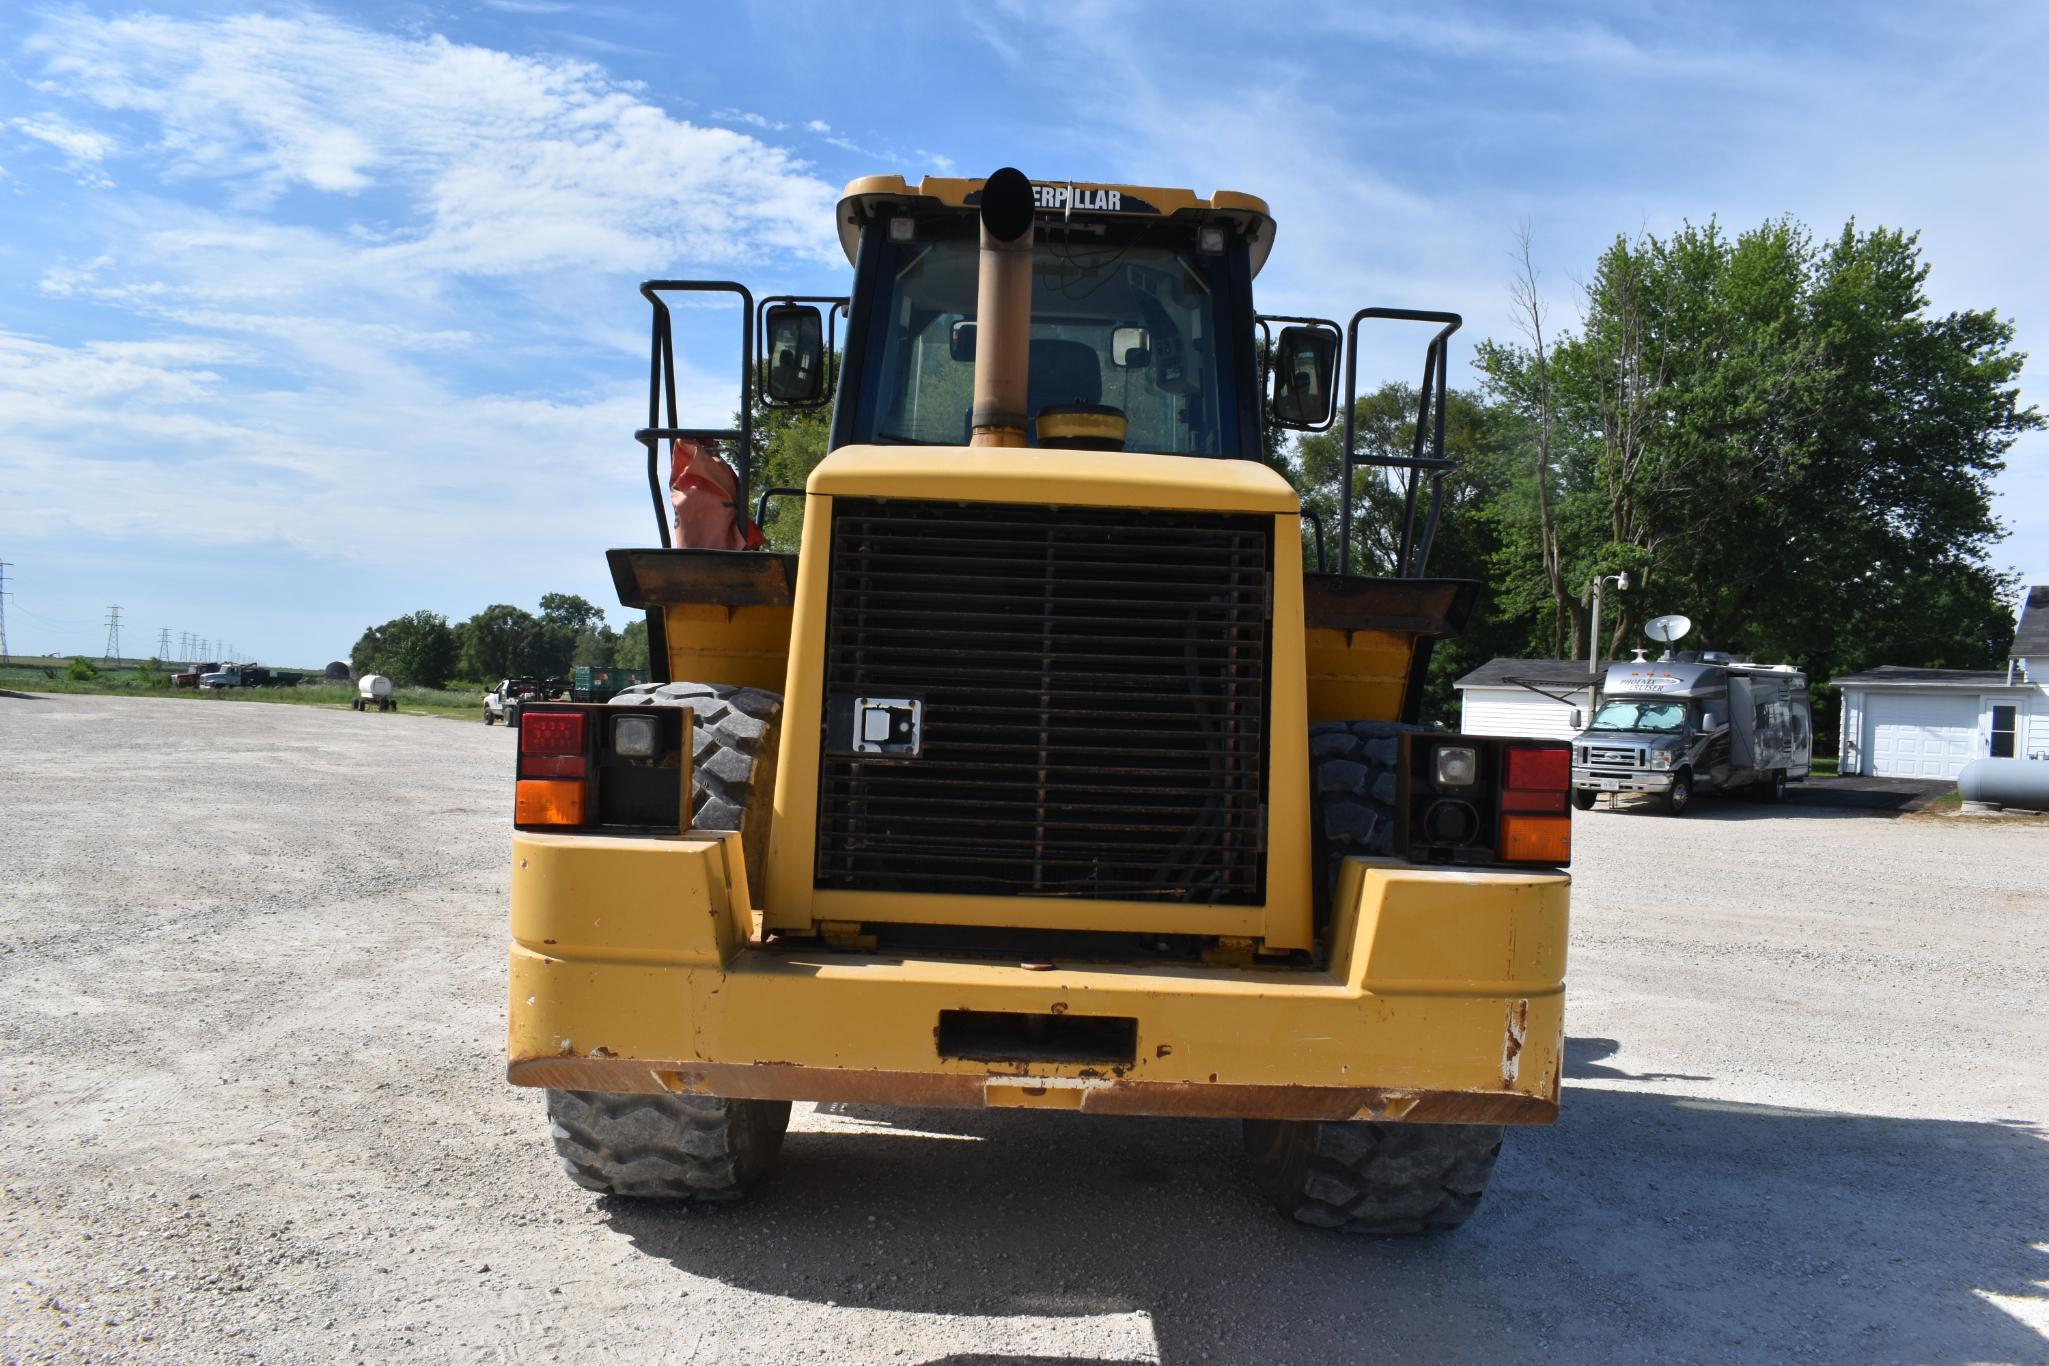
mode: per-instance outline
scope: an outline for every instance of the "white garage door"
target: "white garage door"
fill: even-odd
[[[1978,721],[1979,703],[1975,696],[1937,696],[1880,693],[1874,690],[1866,698],[1866,752],[1871,758],[1872,770],[1876,775],[1932,779],[1956,779],[1964,765],[1979,755]]]

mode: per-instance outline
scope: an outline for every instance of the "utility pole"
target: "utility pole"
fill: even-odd
[[[1596,577],[1592,587],[1592,606],[1589,655],[1590,661],[1590,672],[1598,669],[1601,653],[1600,627],[1604,584],[1614,582],[1618,589],[1626,592],[1629,587],[1629,575],[1625,572],[1617,575]]]
[[[10,566],[9,562],[0,561],[0,658],[9,657],[5,625],[5,604],[8,592],[5,586],[6,571]]]
[[[110,605],[107,621],[108,635],[104,654],[104,658],[111,662],[120,660],[120,616],[121,608],[117,605]]]

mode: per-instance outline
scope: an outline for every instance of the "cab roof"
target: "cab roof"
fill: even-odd
[[[1108,219],[1154,217],[1215,222],[1235,229],[1248,241],[1251,271],[1256,277],[1272,248],[1276,226],[1266,201],[1237,191],[1217,190],[1207,200],[1186,189],[1094,182],[1034,180],[1039,218],[1051,220],[1075,216]],[[883,207],[895,205],[966,209],[978,206],[983,178],[925,177],[914,186],[898,175],[874,175],[854,179],[845,187],[837,212],[838,232],[850,264],[856,261],[860,227]]]

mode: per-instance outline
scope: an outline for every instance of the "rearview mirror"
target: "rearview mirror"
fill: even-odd
[[[1152,355],[1150,336],[1142,326],[1121,326],[1113,329],[1111,339],[1111,359],[1113,366],[1119,369],[1140,369],[1151,365]]]
[[[1584,729],[1584,714],[1582,710],[1576,708],[1571,711],[1570,718],[1570,728],[1576,732]]]
[[[1274,372],[1271,417],[1277,426],[1299,430],[1319,430],[1330,425],[1333,409],[1333,387],[1339,339],[1334,332],[1318,327],[1288,327],[1281,330],[1273,354]]]
[[[795,406],[813,405],[824,399],[826,384],[823,325],[819,309],[806,305],[782,305],[766,309],[764,326],[765,396],[768,403]]]
[[[952,360],[959,363],[973,363],[976,353],[976,322],[961,319],[953,323],[949,330],[949,353]]]

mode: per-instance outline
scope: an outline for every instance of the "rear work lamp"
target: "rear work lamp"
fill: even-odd
[[[1414,862],[1475,867],[1508,863],[1563,867],[1570,861],[1570,745],[1565,742],[1509,740],[1468,735],[1421,733],[1403,735],[1398,780],[1395,852]]]

